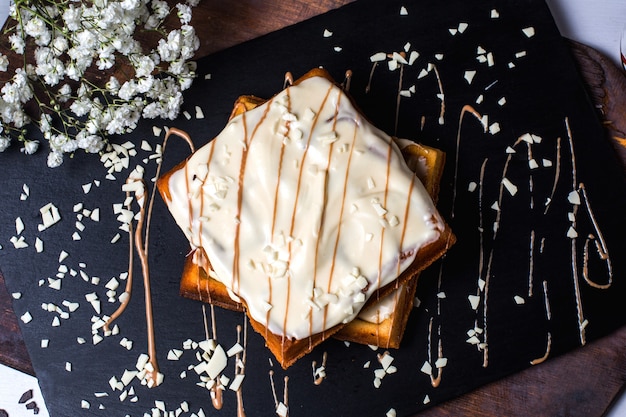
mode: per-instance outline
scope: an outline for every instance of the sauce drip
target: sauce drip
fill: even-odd
[[[140,207],[137,225],[133,229],[132,220],[129,226],[129,253],[128,276],[125,291],[126,296],[120,305],[105,323],[103,328],[106,333],[110,332],[110,326],[125,310],[131,298],[133,277],[133,248],[135,248],[141,264],[144,288],[146,324],[147,329],[148,359],[149,366],[146,371],[146,376],[149,386],[157,386],[160,382],[160,375],[156,352],[156,341],[152,303],[148,256],[150,223],[152,216],[152,211],[154,200],[156,183],[153,189],[148,203],[145,194],[146,185],[141,178],[129,178],[125,184],[131,184],[137,182],[141,184],[135,193],[135,198]],[[174,134],[186,140],[193,152],[194,148],[190,137],[185,133],[172,127],[166,134],[161,151],[165,152],[167,142],[170,135]],[[157,164],[156,178],[159,177],[162,161]],[[130,192],[126,191],[127,201],[130,196]]]

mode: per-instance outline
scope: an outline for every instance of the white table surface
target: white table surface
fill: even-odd
[[[622,33],[626,28],[626,0],[546,0],[554,16],[558,27],[562,35],[570,39],[586,44],[601,52],[620,67],[620,41]],[[19,405],[18,401],[25,391],[33,389],[33,400],[41,410],[38,417],[47,417],[48,413],[35,378],[4,366],[0,365],[0,409],[5,409],[11,417],[18,417],[32,415],[32,411],[28,411],[23,403]],[[626,417],[626,395],[623,395],[606,417]],[[0,22],[4,22],[8,13],[9,0],[0,0]]]

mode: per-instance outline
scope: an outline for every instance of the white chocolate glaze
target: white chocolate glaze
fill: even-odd
[[[267,327],[271,333],[302,339],[353,319],[376,290],[389,284],[412,263],[418,250],[439,238],[443,222],[426,190],[409,169],[393,140],[362,117],[341,89],[323,77],[312,77],[286,89],[264,104],[233,118],[215,139],[194,153],[184,165],[170,176],[168,207],[194,249],[202,248],[207,255],[216,278],[226,286],[232,296],[244,300],[252,318]]]

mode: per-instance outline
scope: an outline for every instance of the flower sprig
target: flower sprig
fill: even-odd
[[[5,151],[14,141],[22,144],[22,152],[29,154],[36,152],[40,142],[32,138],[32,125],[40,131],[49,147],[48,166],[57,167],[63,162],[64,156],[82,150],[88,153],[98,153],[107,145],[110,136],[132,132],[141,118],[156,118],[173,119],[178,116],[183,100],[182,92],[191,86],[196,68],[192,59],[199,46],[199,40],[191,23],[192,9],[200,0],[187,0],[172,7],[166,1],[153,0],[15,0],[10,9],[10,19],[5,28],[3,43],[13,52],[4,52],[24,57],[20,65],[11,65],[6,54],[0,52],[0,72],[5,74],[0,91],[0,151]],[[152,35],[154,46],[146,49],[145,44],[136,38],[138,33]]]

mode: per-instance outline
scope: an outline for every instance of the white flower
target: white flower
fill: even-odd
[[[96,153],[103,149],[104,145],[104,142],[100,136],[91,134],[86,131],[80,131],[76,137],[76,142],[79,148],[84,150],[89,153]]]
[[[11,140],[9,137],[4,136],[0,136],[0,152],[3,152],[10,146]]]
[[[151,90],[154,84],[154,77],[150,76],[142,78],[140,78],[137,82],[137,92],[141,94],[144,94]]]
[[[89,113],[92,107],[91,103],[88,99],[82,98],[78,100],[74,100],[74,102],[70,105],[70,109],[77,117],[81,117]]]
[[[82,30],[82,31],[75,33],[72,40],[75,45],[80,49],[78,50],[84,50],[83,55],[89,55],[91,50],[92,51],[96,49],[97,41],[97,34],[91,31],[87,30]]]
[[[76,8],[71,4],[64,12],[62,16],[65,25],[69,31],[76,31],[80,28],[81,24],[81,12],[82,8]]]
[[[24,26],[24,30],[26,34],[34,38],[37,45],[46,45],[50,43],[51,37],[51,33],[42,19],[38,17],[32,17]]]
[[[47,166],[51,168],[55,168],[59,166],[63,163],[63,155],[61,152],[57,151],[52,151],[48,154],[47,161]]]
[[[40,129],[44,135],[50,132],[51,132],[51,128],[52,116],[49,114],[45,113],[41,115],[39,123],[40,123]]]
[[[125,82],[120,88],[118,92],[118,95],[121,99],[126,100],[131,100],[137,93],[137,87],[136,83],[134,79]]]
[[[65,69],[65,73],[68,77],[69,78],[75,81],[79,81],[82,76],[84,72],[76,65],[76,62],[72,61],[67,65]]]
[[[2,72],[6,72],[8,68],[9,61],[7,56],[3,54],[0,53],[0,71]]]
[[[12,114],[11,116],[13,125],[17,128],[19,129],[23,127],[27,124],[30,123],[30,119],[28,115],[24,112],[23,108],[18,106],[14,106],[12,110]]]
[[[38,149],[39,145],[39,141],[34,140],[30,141],[28,141],[28,140],[24,142],[24,145],[22,149],[21,147],[21,152],[22,152],[29,155],[34,154]]]
[[[115,76],[111,76],[105,86],[107,90],[108,91],[113,94],[117,94],[118,91],[120,87],[120,85],[119,81]]]
[[[55,134],[50,137],[49,141],[51,149],[54,151],[71,152],[77,148],[71,143],[73,142],[68,135],[64,134]]]
[[[131,11],[137,9],[140,5],[140,1],[138,0],[123,0],[121,3],[121,7],[126,10],[130,10]]]
[[[11,16],[20,24],[8,28],[6,33],[12,50],[24,56],[24,64],[10,75],[11,79],[0,84],[0,139],[0,150],[5,150],[15,138],[23,143],[22,152],[28,154],[36,152],[41,143],[33,140],[26,140],[17,133],[31,121],[24,108],[38,107],[43,110],[36,123],[49,147],[48,166],[56,167],[62,164],[65,153],[72,153],[79,149],[94,154],[107,146],[107,135],[127,133],[135,129],[141,117],[160,117],[172,119],[178,116],[183,100],[182,91],[189,87],[196,75],[195,64],[190,62],[199,46],[199,40],[191,24],[193,8],[200,0],[185,0],[175,6],[166,0],[92,0],[84,3],[77,0],[41,2],[26,0],[13,2],[9,7]],[[106,81],[82,80],[86,71],[110,70],[120,62],[132,65],[132,70],[124,73],[123,81],[113,76]],[[160,36],[153,48],[147,52],[134,34],[140,30],[152,30]],[[172,11],[176,12],[180,29],[166,29],[163,24]],[[9,70],[10,64],[7,57],[0,53],[0,72]],[[78,89],[73,88],[74,83],[61,83],[65,79],[78,81]]]
[[[39,63],[35,68],[36,74],[41,76],[44,78],[44,82],[50,86],[54,86],[58,84],[64,77],[65,72],[65,68],[62,61],[58,57],[54,57],[46,62]]]
[[[64,84],[58,91],[58,100],[60,103],[64,103],[68,101],[71,97],[72,90],[70,85],[68,84]]]
[[[157,102],[152,102],[145,106],[142,114],[144,118],[149,119],[153,119],[159,117],[162,113],[160,108]]]
[[[21,55],[24,54],[25,43],[24,39],[20,36],[15,33],[9,36],[9,40],[11,45],[11,49],[16,52],[16,53]]]
[[[177,15],[181,23],[186,25],[190,23],[192,15],[191,8],[191,7],[185,4],[180,4],[180,3],[176,5],[176,6],[178,10]]]
[[[175,60],[178,56],[180,52],[182,41],[182,35],[180,30],[172,30],[168,35],[167,40],[161,39],[158,44],[157,49],[162,60],[168,62]]]
[[[68,49],[69,45],[69,43],[66,37],[62,36],[56,36],[52,42],[51,46],[53,51],[55,55],[59,56],[63,54]]]
[[[147,77],[153,72],[155,68],[155,64],[153,60],[148,56],[142,56],[135,60],[134,64],[135,68],[135,76],[139,78]]]
[[[153,16],[158,19],[161,20],[167,17],[170,12],[170,8],[167,2],[162,0],[153,0],[151,3],[151,7],[153,11]]]
[[[19,90],[14,83],[9,82],[4,85],[0,90],[2,93],[2,100],[7,103],[14,104],[19,102]]]

